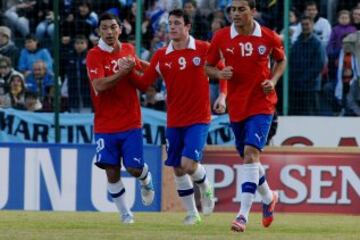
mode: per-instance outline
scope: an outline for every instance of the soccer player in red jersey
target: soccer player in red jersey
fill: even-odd
[[[228,92],[227,101],[231,124],[236,140],[236,147],[244,161],[243,170],[241,202],[240,210],[231,226],[232,231],[241,232],[245,231],[251,206],[257,189],[261,196],[263,204],[263,218],[262,222],[265,227],[269,227],[273,219],[273,211],[278,198],[277,192],[271,190],[265,178],[265,172],[260,162],[260,153],[265,145],[277,99],[275,88],[276,83],[283,73],[286,65],[286,59],[280,38],[276,33],[260,25],[254,20],[255,8],[256,4],[255,0],[233,0],[231,5],[230,12],[233,22],[231,26],[220,30],[214,35],[208,54],[206,70],[209,76],[228,80]],[[226,67],[220,71],[214,67],[220,58],[224,59]],[[270,56],[277,62],[271,71],[270,66]]]
[[[182,200],[187,211],[187,215],[184,220],[184,224],[194,224],[199,223],[201,219],[196,206],[194,196],[193,181],[198,185],[201,193],[202,212],[206,215],[212,213],[214,206],[214,198],[213,189],[206,175],[206,171],[200,163],[203,153],[203,149],[206,141],[210,119],[209,81],[204,69],[209,43],[194,39],[189,33],[191,26],[189,17],[180,9],[174,9],[169,14],[169,36],[171,41],[167,47],[158,50],[152,58],[149,67],[141,77],[134,71],[132,81],[142,90],[146,90],[160,75],[165,82],[167,93],[167,128],[166,132],[168,157],[165,163],[168,166],[173,167],[174,171],[176,188],[179,196]],[[222,91],[224,91],[224,84],[220,82]],[[220,109],[219,105],[214,107]]]
[[[154,192],[151,175],[148,166],[144,163],[143,154],[143,140],[141,126],[141,115],[139,102],[136,88],[131,84],[130,77],[130,72],[133,68],[135,63],[137,64],[136,68],[141,68],[132,45],[124,43],[120,43],[118,39],[121,33],[121,25],[119,19],[113,15],[106,13],[99,18],[100,41],[98,45],[89,51],[86,61],[87,69],[91,85],[91,95],[95,111],[94,116],[94,123],[95,139],[97,144],[96,153],[96,160],[95,164],[99,167],[105,169],[108,181],[108,190],[114,202],[120,213],[122,222],[125,223],[134,223],[133,215],[129,208],[125,202],[125,188],[120,177],[121,164],[120,159],[123,158],[123,165],[129,173],[139,179],[141,186],[141,194],[144,205],[150,205],[154,198]],[[122,58],[127,58],[136,59],[136,61],[130,61],[120,64]]]

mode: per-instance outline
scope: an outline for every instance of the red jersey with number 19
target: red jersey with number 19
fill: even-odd
[[[154,55],[151,60],[150,65],[141,78],[134,76],[132,79],[137,86],[142,90],[146,90],[146,88],[160,76],[164,79],[167,92],[166,100],[167,104],[167,123],[168,127],[182,127],[200,123],[210,123],[209,80],[204,69],[204,64],[206,59],[209,43],[197,40],[190,36],[189,44],[186,49],[175,50],[170,42],[167,48],[159,49]]]
[[[275,91],[267,95],[263,92],[261,83],[267,79],[271,79],[270,62],[270,55],[277,61],[283,60],[285,56],[281,40],[278,35],[269,29],[262,27],[255,21],[255,28],[252,35],[239,35],[234,26],[224,28],[216,32],[211,44],[208,54],[207,60],[210,65],[215,66],[222,57],[225,61],[225,66],[233,66],[233,77],[228,82],[228,94],[227,98],[230,120],[232,122],[237,122],[245,119],[250,116],[258,114],[273,114],[277,98]]]
[[[141,117],[140,104],[138,98],[136,89],[131,83],[128,75],[119,80],[116,85],[102,92],[96,92],[91,83],[94,79],[99,79],[113,75],[119,71],[119,67],[118,62],[121,58],[130,56],[136,59],[134,47],[129,44],[121,43],[119,50],[112,51],[114,50],[100,39],[100,43],[89,51],[86,61],[87,69],[90,81],[91,95],[95,111],[94,118],[94,127],[95,133],[108,133],[121,132],[137,128],[141,128]],[[138,59],[136,67],[140,67]]]

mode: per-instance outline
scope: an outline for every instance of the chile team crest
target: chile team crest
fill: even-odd
[[[264,54],[266,51],[266,47],[263,45],[261,45],[258,47],[258,51],[260,55],[264,55]]]
[[[193,62],[195,66],[199,66],[201,64],[201,60],[200,57],[194,57],[193,60]]]

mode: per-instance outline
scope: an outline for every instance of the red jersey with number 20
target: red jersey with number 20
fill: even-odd
[[[263,91],[261,83],[267,79],[271,79],[270,62],[270,55],[277,61],[284,60],[284,52],[281,40],[278,35],[269,29],[262,27],[255,21],[255,28],[252,35],[242,35],[238,34],[234,26],[227,27],[220,30],[216,33],[212,41],[208,54],[207,60],[210,65],[215,66],[220,59],[223,58],[226,66],[233,66],[233,77],[228,82],[228,93],[227,98],[229,114],[231,122],[237,122],[245,119],[250,116],[258,114],[273,114],[277,98],[275,91],[266,95]]]
[[[204,69],[209,43],[197,40],[190,36],[189,44],[186,49],[175,50],[170,42],[167,48],[159,49],[152,58],[149,66],[142,77],[133,82],[143,91],[160,76],[164,79],[167,93],[166,99],[167,103],[167,123],[168,127],[182,127],[200,123],[210,123],[209,80]],[[136,79],[135,76],[132,80]]]
[[[134,47],[129,44],[121,43],[119,50],[113,51],[111,47],[101,40],[100,43],[89,51],[86,61],[87,69],[90,81],[91,95],[95,111],[94,127],[95,133],[110,133],[121,132],[137,128],[141,128],[141,116],[140,105],[137,94],[137,90],[131,83],[129,78],[130,74],[124,77],[117,82],[116,85],[102,92],[96,92],[91,83],[94,79],[99,79],[113,75],[119,71],[119,67],[118,62],[121,58],[130,56],[136,59]],[[137,67],[139,67],[139,61],[137,60]]]

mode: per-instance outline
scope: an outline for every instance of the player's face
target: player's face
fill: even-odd
[[[252,20],[255,13],[255,8],[251,9],[247,1],[239,0],[233,0],[230,9],[230,14],[234,24],[236,28],[241,28],[250,24]]]
[[[169,36],[170,40],[178,41],[187,39],[187,38],[189,34],[190,24],[189,25],[185,25],[184,20],[182,17],[179,17],[172,15],[169,18]]]
[[[100,35],[104,42],[109,45],[112,46],[116,45],[116,44],[121,33],[121,28],[115,19],[111,19],[107,20],[102,20],[99,27]]]

